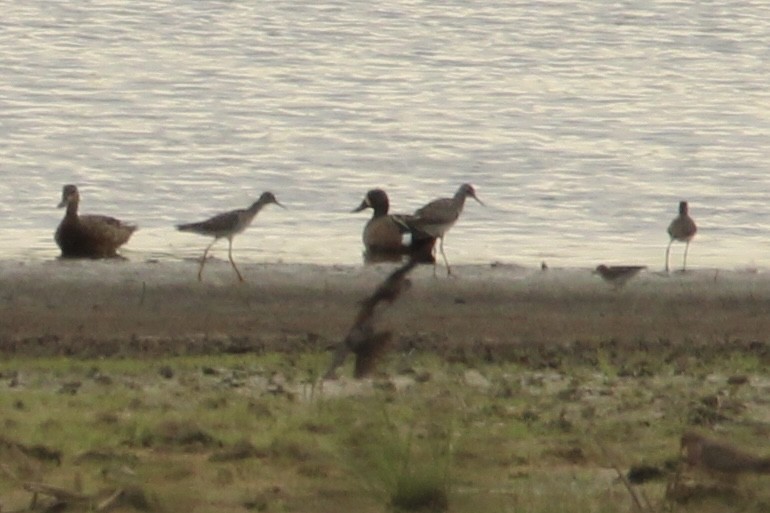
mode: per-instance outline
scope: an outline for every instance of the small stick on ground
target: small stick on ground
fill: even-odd
[[[654,509],[644,496],[644,506],[636,491],[618,465],[616,460],[606,447],[596,439],[595,442],[609,462],[610,464],[617,473],[619,478],[626,488],[633,501],[636,510],[640,513],[654,513]]]

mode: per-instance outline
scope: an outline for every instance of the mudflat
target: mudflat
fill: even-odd
[[[195,262],[55,261],[35,263],[0,263],[0,351],[7,354],[108,356],[114,354],[198,354],[259,350],[287,351],[312,346],[322,349],[342,339],[352,323],[359,301],[372,292],[395,266],[333,267],[290,264],[242,265],[245,283],[239,283],[226,261],[209,262],[202,282],[197,281]],[[432,266],[421,266],[412,272],[410,290],[384,312],[381,328],[392,330],[397,343],[413,349],[442,350],[459,347],[475,347],[486,352],[505,354],[517,348],[561,348],[584,344],[716,346],[723,348],[766,345],[770,324],[770,277],[762,273],[702,269],[679,274],[645,271],[618,290],[587,269],[532,269],[501,265],[456,267],[455,277],[446,277],[441,267],[434,278]]]

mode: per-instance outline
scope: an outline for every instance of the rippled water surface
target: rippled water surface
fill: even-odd
[[[409,212],[434,198],[451,195],[462,182],[473,182],[486,207],[470,201],[444,245],[452,264],[503,261],[525,265],[587,266],[602,262],[662,265],[668,226],[680,199],[687,199],[700,230],[689,252],[693,267],[769,266],[770,220],[770,4],[763,1],[543,1],[239,2],[108,1],[54,2],[30,0],[5,4],[0,22],[0,231],[0,259],[51,259],[59,253],[51,237],[63,212],[56,209],[63,183],[77,183],[82,190],[81,212],[113,215],[141,226],[122,253],[131,259],[182,259],[200,255],[208,239],[175,231],[172,225],[248,205],[264,190],[271,190],[289,209],[267,208],[234,243],[237,260],[356,264],[361,258],[360,235],[367,215],[350,213],[370,187],[386,188],[394,211]],[[214,254],[225,257],[226,242]]]

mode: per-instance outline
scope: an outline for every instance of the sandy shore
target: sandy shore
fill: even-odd
[[[80,354],[90,356],[137,353],[178,354],[311,347],[325,350],[342,339],[351,325],[358,302],[372,291],[394,266],[330,267],[310,265],[257,264],[240,266],[247,283],[239,284],[226,261],[212,261],[207,265],[203,283],[196,281],[196,262],[64,261],[29,263],[0,262],[0,351],[6,354]],[[460,347],[503,353],[509,348],[560,347],[601,343],[641,345],[645,347],[678,345],[748,348],[766,355],[770,330],[770,276],[761,273],[711,270],[669,274],[645,271],[617,291],[587,269],[539,269],[508,266],[457,266],[455,278],[447,278],[440,267],[437,279],[428,265],[412,272],[412,287],[383,315],[382,328],[393,330],[400,345],[426,349]]]

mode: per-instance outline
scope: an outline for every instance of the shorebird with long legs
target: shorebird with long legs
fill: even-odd
[[[66,213],[55,233],[55,240],[60,248],[62,258],[111,258],[118,257],[117,250],[120,246],[127,242],[137,227],[131,224],[127,224],[115,218],[102,215],[78,215],[78,209],[80,197],[78,188],[72,184],[63,186],[61,201],[58,208],[66,207]]]
[[[689,215],[687,201],[681,201],[679,204],[679,214],[670,224],[667,230],[670,238],[666,251],[665,271],[669,273],[669,263],[670,249],[672,244],[675,240],[686,243],[683,259],[683,264],[682,271],[686,271],[687,256],[690,242],[697,232],[697,227],[693,219]]]
[[[405,254],[420,262],[433,263],[432,248],[435,239],[416,239],[413,234],[410,246],[404,243],[404,236],[411,231],[400,219],[404,216],[389,215],[389,199],[387,193],[383,190],[378,188],[369,190],[361,203],[353,212],[360,212],[368,208],[373,209],[373,215],[366,224],[363,231],[362,238],[365,248],[364,257],[365,263],[373,263],[386,261],[400,262]]]
[[[445,234],[455,224],[463,210],[466,198],[471,197],[482,205],[485,205],[476,195],[475,190],[471,184],[462,184],[453,197],[433,200],[418,210],[411,216],[403,216],[402,221],[413,233],[421,234],[425,237],[432,237],[440,240],[440,251],[447,269],[447,274],[451,276],[451,269],[443,247]]]
[[[209,249],[221,238],[228,238],[228,254],[229,260],[238,277],[239,281],[243,282],[244,280],[232,257],[232,245],[234,236],[244,231],[252,222],[255,217],[263,207],[269,204],[275,204],[283,208],[286,208],[279,203],[272,192],[265,192],[247,209],[238,209],[219,214],[204,221],[193,223],[176,225],[180,231],[191,232],[214,237],[213,241],[207,246],[201,259],[197,280],[202,281],[202,274]]]

